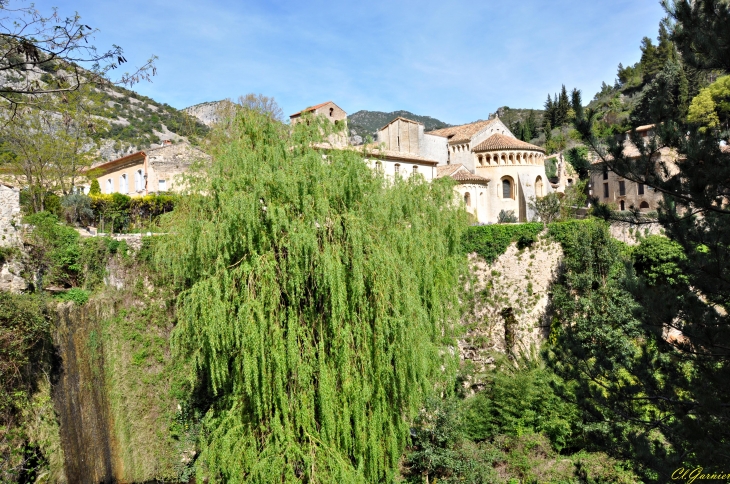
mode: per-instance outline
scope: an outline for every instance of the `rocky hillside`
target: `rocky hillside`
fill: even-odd
[[[211,101],[209,102],[200,103],[183,109],[182,111],[189,115],[194,117],[203,124],[209,127],[213,125],[218,119],[217,114],[218,108],[223,101]]]
[[[99,134],[101,145],[101,155],[103,159],[110,160],[141,149],[160,146],[164,140],[179,142],[185,140],[195,143],[207,133],[208,127],[193,116],[166,104],[159,102],[130,90],[114,86],[104,91],[103,105],[99,108],[97,114],[109,121],[109,129]]]
[[[401,110],[388,113],[385,112],[361,110],[348,116],[348,124],[351,135],[364,137],[368,135],[374,136],[377,130],[385,125],[389,122],[398,117],[402,117],[416,121],[424,124],[426,131],[448,127],[452,125],[429,116],[422,116],[414,114],[408,111]]]
[[[87,107],[94,118],[100,121],[99,128],[92,137],[99,145],[100,155],[103,160],[110,160],[146,148],[161,146],[164,140],[179,142],[185,140],[195,143],[207,133],[208,127],[195,117],[173,107],[119,86],[109,85],[94,90],[87,102]],[[29,81],[39,90],[57,88],[60,77],[57,65],[50,61],[23,71],[8,71],[0,72],[0,85],[20,87]]]

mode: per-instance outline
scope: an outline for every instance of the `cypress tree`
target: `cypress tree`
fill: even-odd
[[[570,102],[565,85],[563,84],[560,94],[558,98],[557,107],[554,122],[554,126],[562,126],[568,122],[568,112],[570,108]]]
[[[548,124],[554,124],[555,109],[555,105],[549,93],[547,100],[544,106],[545,108],[544,122],[543,126],[546,126]]]
[[[242,109],[221,123],[212,151],[214,162],[207,171],[190,180],[191,192],[178,204],[168,229],[171,235],[160,241],[155,259],[179,292],[177,305],[179,322],[172,339],[176,354],[194,361],[193,385],[204,390],[202,449],[197,465],[199,482],[256,483],[287,482],[391,482],[409,436],[409,421],[419,409],[424,395],[438,388],[456,362],[450,335],[458,317],[458,281],[466,262],[459,242],[466,215],[453,202],[453,185],[440,179],[428,184],[420,179],[390,181],[367,167],[362,154],[352,150],[317,150],[330,125],[315,118],[296,124],[290,135],[282,124],[253,110]]]

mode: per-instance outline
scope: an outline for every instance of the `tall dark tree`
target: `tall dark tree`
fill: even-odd
[[[570,108],[570,100],[565,86],[563,83],[557,102],[557,107],[555,115],[554,124],[556,126],[562,126],[568,122],[568,112]]]
[[[576,88],[571,91],[571,107],[573,110],[577,119],[583,117],[583,108],[582,104],[581,91]]]
[[[674,465],[702,465],[706,470],[727,464],[730,447],[730,321],[730,154],[718,142],[728,135],[717,129],[703,130],[687,121],[682,105],[685,97],[679,72],[670,83],[670,63],[658,69],[650,100],[647,92],[637,108],[642,116],[635,121],[656,123],[656,135],[645,143],[633,132],[629,135],[641,154],[630,158],[625,155],[623,143],[612,137],[598,140],[593,129],[596,113],[588,110],[576,122],[576,128],[595,153],[610,170],[627,179],[651,187],[665,196],[657,218],[667,236],[681,249],[672,262],[683,278],[674,284],[666,278],[652,281],[643,265],[637,266],[639,281],[626,283],[642,306],[633,314],[640,322],[641,341],[652,341],[651,345],[639,344],[636,355],[646,370],[617,363],[624,357],[609,346],[602,348],[602,357],[616,362],[609,371],[592,373],[592,378],[603,385],[602,395],[589,396],[586,402],[605,413],[601,424],[613,428],[637,426],[632,435],[644,438],[643,444],[636,443],[634,458],[656,474],[658,481],[668,481]],[[692,3],[681,1],[664,5],[674,23],[670,35],[678,49],[682,70],[725,71],[730,67],[730,21],[730,3],[716,0],[696,0]],[[642,47],[642,63],[654,67],[658,53],[646,40]],[[594,350],[598,340],[585,339],[567,352],[575,356]],[[664,148],[676,154],[675,160],[659,161],[658,154]],[[657,272],[661,274],[665,265],[661,251],[654,257]],[[641,402],[650,404],[639,408],[634,405]],[[615,384],[625,377],[623,385]]]
[[[545,109],[544,122],[543,126],[550,124],[554,124],[555,110],[555,105],[549,93],[547,100],[544,105]]]

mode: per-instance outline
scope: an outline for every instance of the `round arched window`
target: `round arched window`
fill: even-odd
[[[510,179],[506,178],[502,180],[502,190],[503,192],[502,197],[505,198],[512,198],[512,184]]]

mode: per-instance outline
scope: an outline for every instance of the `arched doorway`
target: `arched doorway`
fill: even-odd
[[[536,197],[541,197],[544,195],[543,192],[543,184],[542,177],[538,176],[535,183],[535,191]]]

